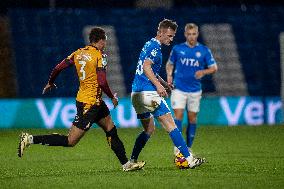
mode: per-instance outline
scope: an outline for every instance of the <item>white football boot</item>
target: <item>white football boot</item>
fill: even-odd
[[[145,161],[144,161],[131,160],[126,163],[127,164],[122,165],[123,171],[127,172],[128,171],[133,171],[142,169],[146,163]]]
[[[32,137],[33,139],[32,135],[30,135],[27,133],[22,132],[20,136],[20,139],[18,149],[18,156],[21,157],[23,156],[23,153],[26,148],[30,146],[31,143],[32,145]]]
[[[132,163],[138,164],[139,168],[140,169],[144,168],[144,167],[146,163],[145,161],[139,161],[132,159],[128,160]]]
[[[194,157],[192,156],[194,155],[191,155],[185,159],[188,161],[189,168],[193,169],[198,166],[199,166],[204,163],[205,163],[205,159],[204,158]]]

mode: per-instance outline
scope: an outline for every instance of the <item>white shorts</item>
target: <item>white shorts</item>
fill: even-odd
[[[185,109],[186,106],[187,108],[187,110],[191,112],[195,112],[195,113],[199,112],[200,106],[200,102],[202,95],[202,91],[194,92],[184,92],[177,89],[173,89],[175,90],[172,90],[171,99],[171,105],[173,109]]]
[[[131,100],[134,108],[137,114],[138,119],[147,118],[150,116],[150,113],[154,115],[154,117],[158,117],[162,115],[166,114],[170,112],[170,110],[164,98],[160,97],[156,91],[144,91],[140,92],[132,92],[131,95]]]

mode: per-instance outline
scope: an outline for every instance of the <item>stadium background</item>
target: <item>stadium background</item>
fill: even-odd
[[[179,26],[174,44],[184,42],[183,29],[186,22],[196,22],[200,27],[200,41],[210,47],[218,63],[219,71],[212,77],[206,77],[202,80],[204,95],[199,116],[199,125],[214,125],[218,126],[237,125],[244,125],[281,124],[283,120],[281,105],[281,60],[284,50],[284,4],[271,1],[185,1],[177,0],[157,1],[121,0],[115,1],[89,0],[85,1],[67,0],[58,1],[54,0],[30,1],[25,0],[9,1],[3,0],[1,4],[0,33],[1,47],[0,78],[0,128],[32,127],[43,128],[60,128],[69,127],[75,113],[74,99],[78,86],[74,69],[65,70],[57,79],[58,89],[42,97],[41,92],[47,80],[50,72],[54,66],[76,49],[85,45],[88,30],[91,26],[98,25],[103,27],[108,31],[109,41],[107,50],[109,61],[108,79],[111,86],[121,97],[120,106],[111,112],[116,124],[121,127],[135,127],[139,126],[129,99],[131,84],[136,68],[137,59],[144,42],[155,35],[157,23],[164,18],[175,19]],[[163,48],[163,59],[165,63],[172,46]],[[165,72],[161,71],[161,76],[165,78]]]
[[[20,188],[108,188],[144,188],[151,189],[162,188],[166,189],[179,188],[232,188],[236,189],[251,188],[284,188],[284,132],[281,97],[284,93],[281,80],[284,60],[284,4],[273,0],[187,0],[69,0],[0,0],[0,183],[1,189]],[[22,159],[17,156],[19,134],[24,131],[34,135],[57,133],[66,134],[75,113],[74,97],[78,86],[74,70],[65,70],[55,82],[60,88],[42,97],[41,92],[51,70],[63,58],[75,49],[84,46],[86,34],[91,25],[101,25],[106,29],[110,38],[108,49],[109,61],[108,79],[121,98],[118,108],[111,111],[116,125],[120,127],[138,127],[136,128],[118,128],[119,135],[124,144],[128,158],[138,133],[143,129],[139,125],[129,99],[130,86],[135,70],[138,55],[144,42],[155,35],[157,23],[164,18],[176,19],[179,25],[178,32],[173,44],[183,42],[183,25],[187,22],[197,22],[200,27],[200,41],[209,46],[218,62],[219,70],[213,77],[207,77],[203,79],[204,95],[198,120],[198,129],[192,150],[197,155],[206,158],[207,163],[193,170],[180,170],[176,168],[173,159],[172,143],[165,130],[158,127],[138,158],[147,162],[144,170],[133,172],[122,172],[120,164],[107,144],[104,132],[100,129],[91,129],[74,148],[50,147],[39,145],[33,145],[26,150]],[[164,61],[167,60],[171,47],[163,49]]]

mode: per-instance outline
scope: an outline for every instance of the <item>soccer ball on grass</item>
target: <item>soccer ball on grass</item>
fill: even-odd
[[[180,153],[178,153],[175,157],[175,164],[177,168],[182,169],[188,169],[189,167],[188,162],[184,156]]]

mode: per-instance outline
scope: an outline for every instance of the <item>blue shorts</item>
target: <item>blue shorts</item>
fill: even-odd
[[[134,108],[137,114],[137,118],[140,119],[146,119],[150,117],[151,117],[151,113],[154,117],[158,117],[166,114],[170,112],[170,110],[164,98],[160,97],[157,91],[143,91],[139,92],[132,92],[131,95],[131,100]]]
[[[148,112],[140,114],[137,114],[137,118],[140,119],[146,119],[151,117],[151,114],[156,118],[160,116],[164,115],[168,113],[170,113],[170,111],[164,100],[162,100],[160,105],[152,112]]]

